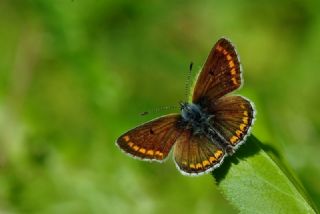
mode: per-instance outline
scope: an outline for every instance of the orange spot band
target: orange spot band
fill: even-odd
[[[127,142],[128,140],[129,142],[130,137],[127,135],[122,138]]]

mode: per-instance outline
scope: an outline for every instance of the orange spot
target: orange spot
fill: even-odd
[[[233,145],[236,141],[237,142],[238,139],[240,139],[236,136],[232,136],[230,139],[230,141]]]
[[[238,137],[240,137],[242,133],[242,131],[238,130],[237,129],[236,133]]]
[[[127,135],[122,138],[126,141],[129,141],[130,137]]]
[[[242,104],[239,106],[243,109],[245,109],[245,105],[243,104]]]
[[[217,159],[222,155],[222,151],[221,150],[217,150],[214,154]]]
[[[234,62],[233,61],[229,61],[229,67],[232,68],[235,66]]]
[[[211,164],[210,163],[208,160],[204,160],[202,163],[205,168],[207,166]]]
[[[234,77],[231,79],[234,85],[237,85],[238,84],[236,78]]]
[[[244,124],[248,124],[248,117],[244,117],[243,120]]]
[[[220,53],[223,49],[222,47],[218,45],[216,48]]]
[[[145,148],[141,148],[139,151],[139,152],[144,154],[146,151],[146,149]]]
[[[246,111],[244,111],[243,114],[244,116],[248,116],[248,112]]]
[[[156,151],[155,154],[156,155],[160,157],[161,159],[163,157],[163,153],[159,151]]]
[[[187,163],[186,161],[182,161],[182,165],[185,165],[186,167]]]
[[[230,54],[229,53],[226,57],[229,62],[232,58]]]
[[[224,48],[223,51],[222,51],[224,55],[227,55],[228,53]]]
[[[154,150],[148,150],[147,153],[147,155],[154,155]]]
[[[244,130],[246,126],[246,124],[241,124],[240,126],[240,130],[243,131],[244,131]]]
[[[197,163],[196,165],[196,169],[198,169],[202,168],[202,164],[201,163]]]
[[[132,142],[130,142],[128,143],[129,147],[131,147],[135,144]]]
[[[190,164],[189,166],[191,169],[195,169],[196,168],[194,164]]]
[[[133,145],[133,150],[137,151],[139,148],[139,147],[135,145],[134,147]]]
[[[216,158],[213,156],[212,155],[209,159],[210,163],[212,163],[216,161]]]
[[[234,68],[232,68],[231,73],[231,75],[235,75],[236,73],[236,69]]]

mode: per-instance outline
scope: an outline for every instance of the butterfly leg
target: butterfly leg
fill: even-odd
[[[216,142],[216,145],[218,142],[219,146],[218,144],[217,146],[225,151],[228,155],[232,155],[235,152],[233,148],[228,142],[228,141],[224,139],[222,135],[210,125],[212,123],[212,119],[216,116],[214,115],[209,115],[206,122],[210,128],[209,129],[209,139],[212,139],[212,142]]]
[[[222,135],[214,129],[212,128],[213,129],[209,129],[209,136],[208,136],[211,141],[219,145],[216,145],[217,147],[221,149],[225,152],[230,156],[234,154],[235,151],[232,145],[229,144],[227,140],[222,137],[224,136],[220,136]]]
[[[211,121],[214,117],[214,115],[209,115],[207,119],[207,123],[211,124],[210,123]]]
[[[220,140],[221,148],[224,149],[225,152],[229,155],[233,155],[235,151],[233,148],[232,144],[231,146],[230,144],[221,134],[210,125],[212,123],[212,119],[216,116],[214,115],[209,115],[207,119],[207,123],[211,129],[215,130],[213,131],[216,136],[217,134],[217,136]]]

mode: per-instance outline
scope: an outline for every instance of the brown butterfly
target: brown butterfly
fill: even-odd
[[[232,155],[237,148],[243,143],[250,132],[255,116],[255,111],[252,103],[247,99],[241,96],[225,96],[229,93],[239,88],[242,82],[241,71],[241,67],[237,53],[231,42],[222,37],[215,45],[211,51],[199,75],[195,85],[191,103],[181,103],[181,114],[171,114],[160,117],[139,126],[127,132],[119,137],[116,142],[120,149],[132,156],[143,160],[164,161],[174,145],[174,160],[179,171],[185,175],[198,175],[211,171],[220,166],[224,158],[228,155]]]

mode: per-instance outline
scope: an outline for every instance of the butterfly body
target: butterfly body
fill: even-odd
[[[207,112],[201,105],[192,103],[181,103],[181,109],[182,123],[185,129],[190,129],[192,135],[197,136],[204,136],[208,138],[213,144],[219,148],[223,149],[228,154],[232,155],[234,151],[233,149],[220,134],[214,127],[214,112]]]
[[[182,122],[187,126],[185,127],[191,129],[193,135],[198,134],[206,134],[208,129],[210,126],[209,122],[213,115],[211,115],[204,111],[203,110],[199,105],[192,103],[185,103],[181,104],[181,112]]]
[[[240,61],[234,47],[229,40],[222,38],[215,45],[210,53],[206,62],[198,77],[194,90],[191,103],[181,103],[181,110],[180,114],[170,114],[157,118],[128,131],[119,137],[116,142],[120,149],[131,156],[145,160],[157,161],[161,162],[165,160],[172,148],[174,148],[174,160],[179,171],[185,175],[200,175],[204,173],[209,172],[220,166],[224,158],[228,155],[232,155],[239,146],[245,142],[246,138],[249,134],[255,117],[255,111],[252,103],[247,99],[241,96],[227,95],[231,92],[239,88],[242,82]]]

